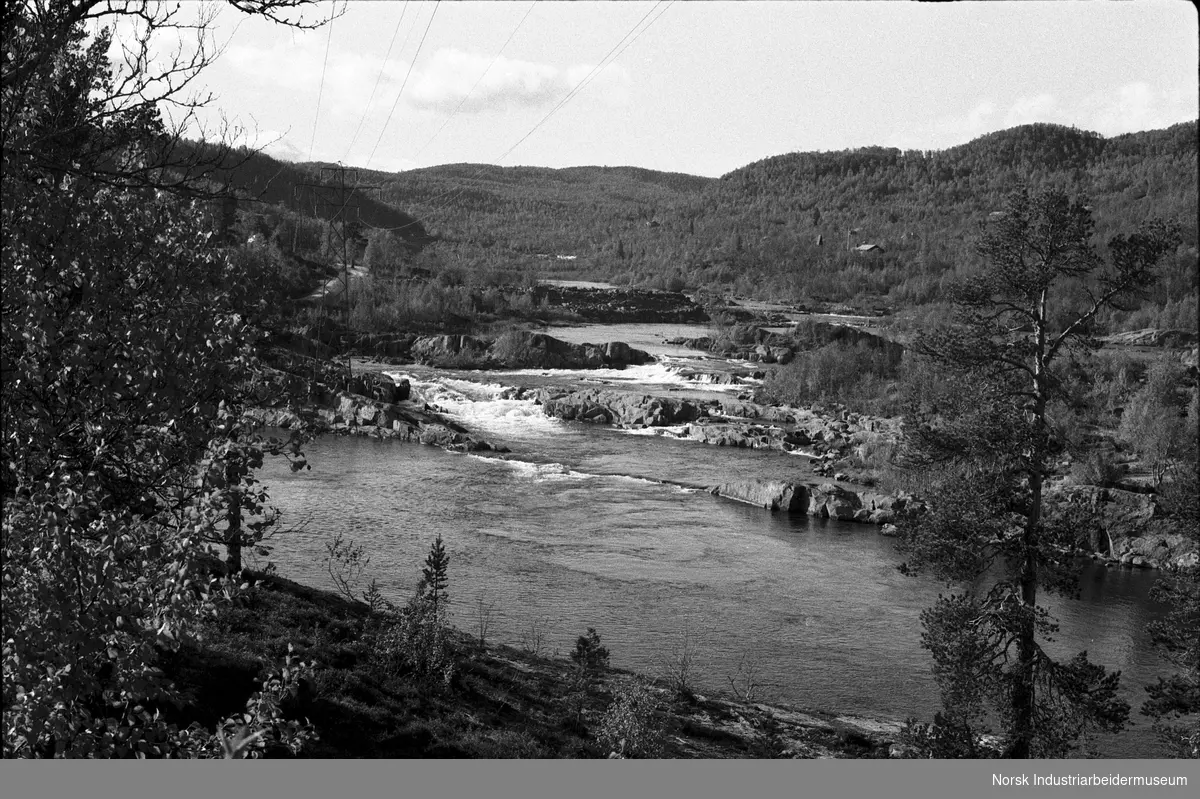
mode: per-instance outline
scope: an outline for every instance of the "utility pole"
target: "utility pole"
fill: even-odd
[[[321,180],[317,183],[301,183],[296,185],[296,193],[307,192],[327,215],[330,229],[341,244],[342,285],[347,329],[350,323],[350,272],[355,248],[349,245],[354,225],[360,218],[360,199],[368,192],[379,190],[378,186],[358,183],[358,170],[348,169],[340,165],[321,168]],[[326,313],[325,294],[323,289],[321,311],[322,324]],[[351,362],[347,353],[346,363],[348,376],[352,376]]]

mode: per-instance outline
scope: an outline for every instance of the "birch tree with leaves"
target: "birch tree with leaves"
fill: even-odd
[[[29,0],[3,3],[2,135],[3,157],[0,341],[0,499],[3,503],[3,752],[5,757],[162,756],[205,752],[210,738],[169,725],[159,712],[171,704],[173,688],[158,667],[159,655],[195,635],[202,620],[238,591],[237,580],[214,578],[204,560],[211,543],[225,544],[232,576],[241,570],[241,549],[260,540],[272,515],[253,471],[269,453],[300,457],[295,442],[270,441],[255,434],[243,413],[255,378],[255,329],[242,275],[217,236],[212,200],[224,191],[211,175],[236,148],[184,144],[185,120],[206,101],[188,94],[188,85],[211,60],[207,11],[189,22],[178,4],[92,0]],[[281,20],[298,0],[237,1],[238,10]],[[157,60],[155,45],[169,35],[196,36],[195,46]]]

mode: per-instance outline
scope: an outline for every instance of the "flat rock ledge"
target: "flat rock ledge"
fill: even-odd
[[[905,509],[918,510],[923,506],[921,502],[907,495],[884,494],[868,491],[855,491],[833,482],[813,483],[751,480],[722,483],[709,489],[711,494],[775,511],[802,514],[817,518],[826,518],[878,525],[883,527],[882,534],[892,534],[897,513]]]
[[[622,369],[628,366],[648,363],[654,359],[650,354],[621,342],[574,344],[539,332],[525,331],[512,331],[490,338],[461,334],[447,334],[434,336],[361,334],[342,333],[340,348],[352,354],[381,359],[393,364],[418,363],[441,368],[468,369]]]

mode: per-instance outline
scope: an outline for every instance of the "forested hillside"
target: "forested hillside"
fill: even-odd
[[[539,256],[576,255],[584,261],[578,265],[588,271],[599,268],[607,273],[608,265],[602,262],[603,254],[625,250],[621,237],[631,238],[627,231],[656,225],[657,215],[700,196],[713,179],[627,167],[581,167],[562,169],[461,164],[421,169],[384,177],[383,198],[419,217],[440,240],[464,246],[491,267],[510,265],[512,259],[536,262]]]
[[[715,180],[639,169],[587,167],[566,169],[453,165],[373,177],[384,184],[382,198],[420,219],[466,269],[562,271],[658,287],[708,288],[792,300],[817,298],[904,307],[931,302],[942,296],[948,280],[977,263],[971,244],[1006,192],[1022,182],[1034,188],[1053,185],[1091,197],[1099,242],[1148,218],[1162,217],[1182,223],[1184,245],[1168,262],[1149,302],[1158,306],[1196,293],[1197,125],[1191,121],[1165,129],[1110,138],[1060,125],[1032,124],[987,135],[945,151],[906,151],[877,147],[837,152],[785,154],[750,164]]]
[[[317,163],[295,164],[277,160],[261,153],[241,150],[222,155],[220,167],[212,170],[210,181],[232,187],[238,197],[237,205],[243,219],[242,224],[252,232],[274,237],[289,251],[318,252],[328,237],[326,221],[344,212],[360,239],[371,229],[387,230],[415,253],[432,240],[419,220],[395,205],[384,201],[377,192],[353,187],[367,181],[348,168],[343,179],[348,191],[341,191],[335,165]]]
[[[702,290],[804,303],[822,301],[904,310],[942,300],[950,284],[979,265],[973,245],[1009,190],[1023,183],[1033,189],[1054,186],[1091,199],[1097,245],[1154,217],[1180,222],[1183,243],[1165,262],[1140,308],[1109,312],[1101,322],[1108,330],[1197,325],[1197,124],[1189,121],[1167,129],[1110,137],[1059,125],[1033,124],[994,133],[940,152],[875,147],[837,152],[786,154],[758,161],[715,179],[629,167],[545,168],[455,164],[393,174],[363,171],[356,178],[378,190],[354,192],[361,222],[351,226],[357,257],[376,271],[429,279],[445,286],[527,284],[534,276],[602,279],[652,288]],[[318,164],[288,164],[252,154],[230,174],[242,194],[240,234],[272,242],[281,251],[328,265],[340,259],[341,248],[325,223],[335,208],[305,185],[333,177]]]

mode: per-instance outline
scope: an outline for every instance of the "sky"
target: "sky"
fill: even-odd
[[[1197,12],[1187,0],[1109,0],[925,4],[905,2],[556,2],[552,1],[446,2],[393,0],[339,4],[342,15],[316,30],[299,31],[222,10],[212,28],[224,50],[196,84],[216,97],[204,114],[213,127],[220,113],[246,130],[245,141],[287,160],[318,160],[392,172],[449,163],[547,166],[624,165],[716,177],[759,159],[790,152],[838,150],[872,145],[933,150],[960,145],[982,134],[1030,122],[1067,124],[1109,135],[1164,127],[1199,117]],[[333,4],[321,3],[309,17],[328,14]]]

